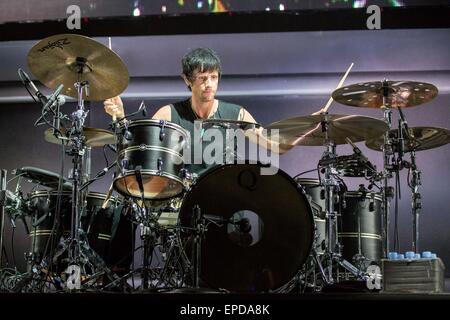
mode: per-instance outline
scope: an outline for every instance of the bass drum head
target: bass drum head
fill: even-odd
[[[209,224],[201,247],[201,269],[200,276],[204,284],[212,288],[223,289],[235,292],[266,292],[280,287],[294,277],[310,255],[314,234],[314,220],[309,202],[296,182],[280,169],[276,175],[261,175],[262,166],[258,164],[231,164],[213,168],[201,176],[186,195],[180,209],[179,219],[182,226],[191,227],[193,208],[199,205],[202,215],[218,216],[228,222],[222,225]]]

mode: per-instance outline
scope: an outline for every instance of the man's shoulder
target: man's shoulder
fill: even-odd
[[[219,106],[222,106],[228,108],[232,108],[238,110],[239,110],[243,107],[242,106],[237,104],[226,101],[219,99]]]

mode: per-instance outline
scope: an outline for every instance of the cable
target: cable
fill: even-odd
[[[14,248],[15,250],[14,246],[14,242],[15,228],[12,228],[11,241],[12,255],[13,265],[15,269],[16,267],[16,262]]]
[[[293,179],[294,179],[304,174],[316,171],[317,169],[318,168],[313,168],[315,169],[308,170],[300,173],[294,176]]]

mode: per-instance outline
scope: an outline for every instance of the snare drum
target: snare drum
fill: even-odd
[[[183,148],[189,145],[189,133],[180,126],[167,121],[151,119],[132,121],[128,124],[124,124],[121,128],[121,133],[118,138],[118,174],[114,181],[114,189],[123,195],[141,198],[138,175],[142,176],[142,186],[145,199],[169,199],[180,195],[184,190],[182,172],[184,167]]]

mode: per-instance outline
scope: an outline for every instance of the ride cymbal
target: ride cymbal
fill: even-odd
[[[46,86],[51,89],[55,89],[61,84],[65,85],[62,94],[77,98],[77,89],[73,86],[77,82],[87,81],[89,85],[88,94],[83,93],[83,99],[89,101],[104,100],[118,95],[126,89],[129,81],[129,74],[126,66],[118,55],[102,44],[94,40],[87,37],[75,34],[61,34],[49,37],[42,40],[32,47],[28,55],[28,65],[33,74]]]

